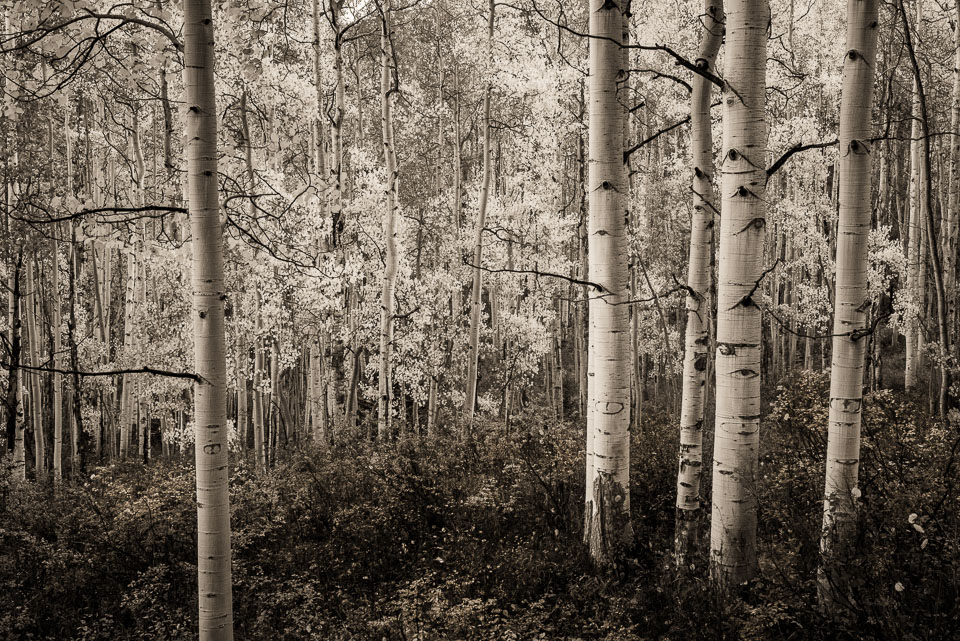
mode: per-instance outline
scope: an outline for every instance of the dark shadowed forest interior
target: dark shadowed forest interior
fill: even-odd
[[[960,211],[960,0],[876,0],[0,0],[0,426],[0,638],[29,641],[335,641],[960,640],[960,317],[957,306]]]

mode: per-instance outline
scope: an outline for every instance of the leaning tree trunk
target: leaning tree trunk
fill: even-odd
[[[871,117],[877,42],[878,0],[848,0],[846,47],[840,115],[839,217],[837,235],[835,304],[823,525],[820,547],[821,565],[818,575],[818,595],[821,606],[828,614],[836,614],[848,597],[847,569],[855,553],[856,517],[864,359],[866,354],[867,314],[870,304],[868,288],[868,239],[871,226]]]
[[[483,102],[483,156],[481,186],[473,245],[471,305],[470,314],[468,365],[463,417],[463,429],[468,430],[473,422],[477,392],[477,383],[479,359],[479,340],[482,305],[481,299],[482,291],[482,239],[486,218],[491,178],[491,134],[490,121],[492,83],[488,79]],[[494,30],[495,5],[494,0],[490,0],[488,12],[487,55],[492,67],[492,45]]]
[[[196,373],[199,378],[194,387],[195,411],[195,446],[198,525],[197,536],[200,641],[228,641],[233,639],[233,626],[226,406],[226,368],[224,322],[225,287],[223,269],[222,226],[219,212],[217,170],[217,118],[214,77],[214,33],[210,0],[184,0],[184,83],[186,106],[186,136],[188,207],[191,224],[193,255],[192,267],[194,348]]]
[[[719,251],[717,327],[715,431],[711,541],[711,573],[721,585],[736,585],[751,578],[756,572],[756,536],[757,514],[756,477],[758,458],[760,401],[761,313],[752,297],[758,289],[761,276],[765,220],[765,86],[766,40],[770,14],[767,0],[735,0],[727,3],[726,26],[725,80],[723,91],[723,119],[722,210]]]
[[[704,422],[704,408],[709,352],[712,267],[711,260],[715,206],[712,182],[714,173],[710,110],[712,82],[697,74],[693,79],[693,89],[691,97],[691,155],[693,167],[693,211],[690,240],[686,329],[680,426],[680,447],[677,489],[675,540],[675,557],[678,568],[692,563],[697,542],[701,513],[700,485],[702,473],[702,434]],[[723,35],[723,13],[722,0],[705,0],[701,21],[703,28],[697,67],[712,74]]]
[[[378,418],[378,439],[388,439],[392,429],[392,365],[395,295],[398,266],[397,235],[397,160],[394,146],[393,109],[397,88],[394,82],[396,67],[392,42],[391,1],[387,0],[382,8],[383,14],[381,40],[381,70],[382,136],[387,182],[385,189],[386,204],[383,223],[385,250],[385,269],[382,288],[381,309]]]
[[[632,538],[629,503],[630,340],[628,306],[622,304],[628,294],[626,225],[624,217],[626,184],[623,159],[623,135],[622,108],[617,95],[617,79],[624,75],[620,46],[622,35],[622,3],[615,0],[590,0],[589,153],[589,279],[603,289],[591,289],[589,303],[588,389],[586,464],[585,538],[591,557],[598,566],[615,562]]]

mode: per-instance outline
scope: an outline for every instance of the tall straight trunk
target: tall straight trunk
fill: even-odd
[[[125,289],[123,349],[124,361],[128,367],[133,367],[132,360],[134,352],[134,332],[136,288],[136,274],[137,268],[135,254],[130,250],[127,254],[127,273]],[[134,378],[132,374],[123,374],[122,379],[120,418],[120,436],[119,457],[124,460],[127,456],[131,438],[130,433],[133,420],[133,399],[132,388]]]
[[[358,295],[356,286],[352,283],[347,284],[347,314],[348,334],[351,338],[351,349],[350,349],[352,364],[350,372],[350,379],[345,404],[346,426],[350,428],[356,427],[357,417],[358,392],[360,377],[360,350],[356,336],[357,332],[357,299]]]
[[[8,282],[8,331],[9,359],[6,398],[7,411],[5,432],[7,449],[12,454],[11,479],[18,481],[25,481],[24,414],[22,391],[25,377],[20,367],[22,359],[22,316],[21,311],[23,254],[21,249],[18,253],[16,259],[10,259]]]
[[[273,337],[271,341],[270,362],[270,389],[268,411],[269,418],[268,423],[270,431],[268,461],[271,466],[275,463],[277,455],[277,447],[279,443],[280,414],[279,357],[279,337]]]
[[[224,322],[225,287],[223,269],[222,226],[219,212],[217,174],[217,117],[214,75],[214,33],[210,0],[184,0],[184,82],[186,109],[186,138],[188,205],[192,236],[193,329],[196,373],[200,380],[194,384],[195,450],[198,524],[197,537],[199,613],[199,641],[229,641],[233,639],[233,629],[226,409],[226,368]]]
[[[37,324],[37,301],[38,295],[35,263],[31,257],[27,262],[27,292],[23,300],[26,308],[25,314],[27,321],[28,349],[28,362],[31,368],[26,377],[30,382],[30,413],[34,436],[35,474],[38,481],[46,476],[45,445],[42,416],[42,406],[40,374],[38,369],[41,365],[39,356],[40,352],[40,339]]]
[[[485,226],[491,179],[491,132],[490,123],[492,86],[489,80],[484,92],[482,133],[483,137],[483,152],[481,186],[476,224],[474,232],[472,264],[472,281],[466,386],[463,413],[463,430],[469,430],[474,418],[477,393],[477,383],[479,360],[479,338],[482,313],[482,267],[483,231]],[[495,7],[495,0],[490,0],[488,11],[487,40],[487,58],[492,65],[492,46],[494,33]]]
[[[82,409],[82,389],[79,365],[79,346],[77,338],[78,278],[77,224],[71,224],[71,233],[68,288],[69,308],[67,327],[67,337],[70,354],[70,367],[72,371],[71,390],[71,424],[76,446],[80,474],[86,476],[89,449],[88,436],[83,428]],[[74,473],[75,479],[78,474]]]
[[[396,279],[398,270],[397,231],[397,180],[398,174],[396,154],[394,145],[393,106],[398,88],[395,83],[396,63],[394,56],[392,22],[392,0],[385,0],[382,10],[381,57],[381,113],[382,139],[387,183],[385,189],[386,204],[383,221],[385,252],[385,269],[382,283],[379,368],[378,439],[389,438],[392,427],[392,364]]]
[[[907,390],[913,389],[916,385],[919,362],[920,347],[919,316],[923,311],[923,293],[920,288],[921,274],[923,267],[921,260],[921,250],[922,224],[921,220],[922,174],[920,167],[920,138],[921,132],[919,90],[914,79],[913,92],[910,155],[909,204],[909,222],[907,226],[907,273],[906,296],[916,309],[909,309],[906,320],[904,385]],[[917,24],[922,16],[922,4],[917,0]]]
[[[248,345],[245,339],[242,339],[237,360],[237,432],[242,444],[242,448],[247,448],[247,443],[246,437],[249,431],[249,427],[248,378],[249,358]]]
[[[586,463],[585,539],[592,559],[598,565],[608,564],[620,557],[632,538],[629,505],[629,483],[630,355],[628,306],[621,304],[628,296],[628,280],[626,267],[627,243],[624,212],[626,187],[623,158],[623,133],[622,108],[617,95],[617,79],[623,76],[621,48],[623,14],[622,3],[614,0],[590,0],[589,83],[589,280],[602,286],[602,292],[592,289],[589,294],[588,397]]]
[[[691,157],[693,168],[693,211],[691,226],[686,306],[687,315],[680,422],[680,447],[676,505],[675,552],[677,567],[683,567],[692,563],[697,542],[701,512],[700,484],[702,475],[702,444],[707,365],[709,359],[710,337],[709,325],[712,281],[711,252],[715,211],[716,207],[712,184],[714,171],[710,110],[712,83],[698,75],[693,78],[691,101]],[[712,73],[723,35],[723,0],[705,0],[701,23],[703,27],[697,64],[700,69]]]
[[[871,226],[871,120],[878,31],[878,0],[847,0],[847,27],[840,120],[839,213],[837,236],[835,303],[823,525],[820,545],[821,565],[818,575],[818,595],[822,607],[832,614],[848,600],[847,568],[855,553],[857,495],[864,360],[869,342],[865,339],[870,301],[868,287],[868,239]]]
[[[956,331],[957,323],[957,295],[956,262],[958,227],[958,209],[960,209],[960,0],[957,0],[954,34],[955,54],[953,76],[953,89],[951,111],[951,128],[949,161],[948,200],[943,233],[943,247],[946,301],[948,326],[952,331]],[[954,358],[960,356],[956,349],[960,343],[954,334]]]
[[[59,271],[60,267],[58,242],[55,238],[51,244],[53,262],[52,269],[52,287],[53,306],[51,322],[52,327],[53,343],[52,348],[54,369],[62,369],[61,348],[61,304],[59,292]],[[54,432],[53,466],[54,482],[59,483],[62,479],[63,403],[62,393],[63,387],[62,374],[58,370],[52,374],[53,382],[53,406]],[[55,235],[59,230],[59,225],[55,229]]]
[[[757,475],[760,403],[761,313],[753,297],[761,277],[765,219],[766,158],[765,89],[766,37],[770,16],[768,0],[734,0],[726,2],[726,63],[723,96],[723,155],[721,191],[722,195],[717,312],[716,397],[711,548],[712,575],[722,585],[737,585],[751,578],[756,573]]]
[[[262,471],[266,470],[264,415],[262,381],[264,364],[262,338],[257,338],[255,346],[255,352],[253,382],[253,392],[254,396],[253,403],[254,454],[257,468]],[[258,317],[258,330],[263,327]]]
[[[579,267],[579,276],[580,280],[586,281],[588,277],[588,238],[587,234],[588,222],[587,200],[585,180],[586,167],[583,136],[578,134],[577,151],[577,178],[579,187],[580,219],[577,230],[577,256]],[[585,418],[587,414],[588,368],[588,354],[586,332],[588,320],[586,311],[582,305],[578,305],[576,313],[576,333],[575,348],[577,356],[577,373],[580,417]],[[589,293],[586,285],[582,285],[579,289],[583,300],[587,300]],[[585,105],[581,85],[581,123]]]

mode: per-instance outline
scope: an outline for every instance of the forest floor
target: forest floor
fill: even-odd
[[[845,622],[828,624],[815,610],[815,589],[826,423],[827,376],[807,373],[772,391],[763,427],[760,480],[760,578],[724,602],[713,595],[702,564],[678,576],[672,564],[677,428],[663,413],[647,412],[642,433],[633,435],[631,499],[635,539],[628,562],[601,576],[592,570],[582,545],[583,429],[579,422],[559,422],[533,413],[521,417],[507,434],[499,424],[484,425],[477,439],[467,444],[445,437],[376,444],[346,437],[328,450],[304,449],[286,453],[269,473],[255,473],[246,459],[237,460],[231,475],[236,639],[412,640],[455,639],[955,639],[960,626],[960,514],[957,427],[929,420],[922,405],[885,391],[870,395],[865,406],[861,476],[862,510],[855,601]],[[196,622],[196,520],[192,460],[98,466],[88,482],[54,490],[46,485],[0,486],[0,637],[7,639],[193,639]],[[709,497],[711,479],[706,474],[704,496]]]

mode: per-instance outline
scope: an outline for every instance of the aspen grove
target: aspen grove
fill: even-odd
[[[0,277],[5,309],[0,320],[0,637],[7,639],[332,639],[956,639],[960,625],[960,211],[960,1],[626,0],[0,0]]]

